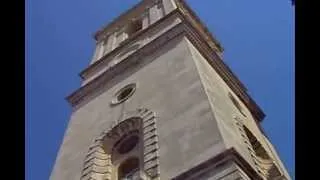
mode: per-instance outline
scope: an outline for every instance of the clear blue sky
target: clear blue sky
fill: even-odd
[[[87,66],[92,56],[95,43],[92,37],[93,33],[104,25],[108,23],[122,12],[138,2],[138,0],[29,0],[26,4],[26,117],[26,176],[28,180],[48,180],[72,110],[64,98],[80,86],[80,80],[78,73]],[[225,48],[224,60],[239,77],[248,88],[250,93],[267,115],[263,125],[268,135],[278,151],[291,176],[295,175],[294,154],[294,61],[294,8],[288,0],[186,0]]]

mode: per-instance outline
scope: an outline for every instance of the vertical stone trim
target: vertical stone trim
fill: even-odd
[[[103,45],[104,41],[100,41],[97,45],[96,48],[96,52],[94,60],[95,61],[99,60],[102,56],[103,52]]]
[[[149,9],[146,9],[142,16],[142,29],[146,29],[149,25],[150,18],[149,17]]]
[[[116,47],[116,39],[117,31],[116,31],[110,34],[111,47],[111,50],[110,51],[114,50]]]
[[[149,10],[150,24],[152,24],[159,20],[161,17],[162,19],[162,13],[161,11],[163,10],[159,9],[160,6],[161,8],[161,6],[160,2],[156,2]]]
[[[165,16],[164,4],[161,2],[158,4],[158,10],[160,15],[160,19],[161,18]]]
[[[109,154],[105,153],[105,149],[104,151],[103,146],[102,140],[97,140],[89,147],[89,151],[86,156],[83,169],[82,171],[81,180],[111,180],[112,166],[111,161],[111,157]]]
[[[103,42],[102,45],[102,56],[100,57],[102,57],[106,54],[108,53],[108,49],[107,45],[108,47],[108,42],[109,36],[105,36],[102,42]]]
[[[152,179],[159,179],[160,172],[159,161],[159,152],[158,137],[156,125],[156,117],[155,113],[148,110],[149,109],[143,109],[145,110],[141,110],[143,122],[142,130],[143,134],[144,150],[143,149],[144,159],[144,170],[148,176],[149,175]]]
[[[97,61],[98,54],[99,50],[99,46],[100,44],[99,45],[100,42],[96,43],[96,45],[94,53],[90,64],[92,64],[96,61]]]
[[[153,180],[159,180],[160,171],[159,164],[159,151],[158,138],[156,126],[156,118],[155,113],[147,109],[143,108],[144,109],[138,109],[137,111],[125,113],[123,119],[114,123],[107,129],[100,134],[94,141],[89,148],[89,150],[85,158],[81,177],[80,180],[111,180],[113,167],[111,155],[112,151],[111,150],[114,144],[117,140],[121,138],[123,132],[139,129],[142,133],[143,147],[143,157],[141,157],[143,161],[143,169],[146,174]],[[108,147],[103,146],[108,143]]]
[[[172,11],[177,8],[176,4],[175,4],[174,0],[162,0],[162,2],[164,9],[165,14],[168,14]]]
[[[113,41],[112,37],[113,38],[112,34],[109,34],[107,38],[106,43],[107,43],[105,47],[106,49],[105,50],[105,54],[109,53],[111,51],[112,47],[112,39]]]

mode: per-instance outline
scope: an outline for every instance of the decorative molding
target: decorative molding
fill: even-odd
[[[157,26],[166,20],[172,18],[172,16],[176,15],[180,15],[176,12],[178,11],[172,11],[171,13],[152,24],[148,26],[148,27],[137,32],[133,35],[129,37],[124,41],[117,47],[108,53],[106,54],[94,63],[90,65],[90,66],[86,68],[81,72],[80,71],[80,76],[82,79],[86,79],[88,75],[94,72],[98,69],[105,65],[105,64],[113,59],[117,54],[121,53],[120,51],[127,46],[129,46],[137,42],[138,37],[139,37],[144,34],[146,34],[153,31],[153,30],[157,29]]]
[[[204,24],[196,14],[189,6],[184,0],[175,0],[176,3],[178,8],[180,11],[188,21],[190,21],[191,25],[192,23],[198,31],[209,43],[211,48],[212,48],[221,53],[223,52],[223,48],[220,43],[210,32]]]
[[[143,33],[147,33],[148,30],[160,23],[172,16],[177,16],[184,20],[183,22],[178,24],[174,27],[154,40],[143,46],[139,49],[131,54],[116,65],[111,67],[99,76],[89,82],[78,90],[67,97],[67,98],[73,107],[80,102],[79,100],[83,98],[84,94],[88,94],[86,89],[94,89],[93,84],[97,84],[103,78],[108,79],[112,79],[105,76],[111,77],[115,76],[115,73],[123,70],[115,70],[124,68],[121,64],[130,64],[123,61],[136,61],[137,58],[140,58],[152,53],[157,49],[153,47],[158,47],[163,45],[167,43],[162,40],[169,41],[171,36],[175,37],[177,32],[184,33],[189,40],[194,44],[202,55],[207,59],[209,63],[217,72],[224,80],[240,99],[248,108],[256,120],[257,122],[261,122],[265,116],[263,112],[250,96],[246,92],[246,88],[242,84],[238,78],[234,75],[230,69],[210,46],[205,38],[200,34],[198,29],[185,19],[186,15],[183,14],[180,9],[176,9],[158,21],[154,24],[138,33],[136,36],[126,40],[130,41],[134,41],[135,38]],[[97,61],[81,73],[83,75],[94,71],[94,69],[100,68],[104,66],[111,58],[102,57],[102,60]],[[114,56],[122,47],[118,47],[111,52],[105,56]],[[79,91],[83,91],[82,93]]]
[[[246,174],[248,176],[252,179],[257,180],[263,180],[260,175],[256,173],[256,172],[246,161],[234,148],[230,148],[206,161],[179,175],[171,179],[174,180],[186,180],[194,178],[199,172],[205,171],[210,168],[212,168],[220,164],[228,162],[228,161],[235,162]]]
[[[264,113],[254,101],[247,93],[247,89],[240,81],[232,72],[228,66],[221,60],[220,54],[223,50],[219,43],[211,34],[206,27],[200,20],[197,16],[186,3],[182,0],[175,0],[178,8],[174,10],[168,14],[152,25],[138,33],[134,37],[127,39],[127,42],[134,40],[137,36],[145,32],[158,24],[174,14],[178,13],[181,18],[184,19],[184,23],[188,26],[188,32],[186,33],[189,38],[195,45],[198,44],[198,49],[208,60],[208,61],[212,66],[225,81],[240,99],[240,100],[244,102],[258,123],[264,119],[265,115]],[[83,77],[88,73],[97,67],[106,63],[105,57],[104,57],[94,63],[86,69],[79,74]],[[142,3],[147,1],[142,1],[130,10],[126,12],[123,16],[133,11],[143,4]],[[108,53],[107,55],[113,55],[123,47],[121,46]],[[122,18],[120,17],[113,22],[114,23]],[[152,1],[153,5],[156,1]],[[217,45],[218,49],[214,47]],[[113,25],[111,23],[109,26]],[[147,6],[146,4],[143,6]]]
[[[256,151],[252,145],[248,136],[244,128],[246,127],[241,118],[235,116],[234,120],[238,130],[242,138],[242,140],[244,144],[247,148],[255,166],[256,170],[261,176],[266,178],[267,180],[270,179],[276,179],[282,177],[283,175],[278,168],[275,163],[273,159],[266,151],[263,146],[261,148],[265,151],[266,155],[269,158],[265,159],[258,156]],[[255,141],[260,144],[259,140],[256,139]],[[248,128],[247,129],[250,131]]]
[[[155,39],[151,42],[134,52],[114,66],[111,67],[106,71],[77,90],[67,97],[67,99],[72,106],[76,106],[88,97],[93,91],[97,91],[99,87],[100,88],[115,76],[120,74],[128,68],[131,68],[137,64],[142,63],[141,60],[142,57],[145,57],[153,53],[169,42],[170,40],[175,38],[183,33],[183,25],[181,24],[167,31],[170,31]]]
[[[113,167],[112,162],[111,153],[112,155],[112,149],[116,143],[120,140],[123,135],[124,134],[133,130],[138,130],[142,132],[143,146],[143,169],[148,176],[152,179],[159,179],[160,172],[159,163],[159,151],[158,138],[156,126],[156,114],[153,112],[145,108],[140,108],[135,111],[125,113],[124,117],[118,122],[112,123],[112,125],[95,138],[91,146],[90,146],[84,162],[81,179],[82,180],[96,179],[111,180]]]

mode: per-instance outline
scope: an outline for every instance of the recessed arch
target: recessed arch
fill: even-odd
[[[244,125],[242,125],[243,131],[249,142],[248,141],[251,150],[252,147],[253,152],[251,152],[253,158],[258,167],[258,172],[262,173],[266,178],[268,180],[272,180],[281,176],[282,174],[274,162],[273,159],[266,150],[260,142],[255,136],[249,129],[249,128]]]
[[[132,135],[130,136],[124,140],[122,140],[122,142],[116,147],[115,147],[117,152],[120,154],[125,154],[129,152],[137,146],[140,140],[139,136],[137,135]]]
[[[137,141],[141,141],[143,156],[139,162],[139,169],[144,171],[142,173],[153,179],[159,177],[160,170],[159,172],[158,139],[156,128],[156,122],[155,113],[147,109],[141,108],[133,112],[127,113],[121,121],[115,123],[110,127],[101,133],[100,136],[96,137],[94,141],[90,147],[84,162],[84,165],[82,173],[81,180],[93,178],[91,179],[111,180],[119,171],[119,166],[115,166],[113,163],[113,152],[118,151],[118,149],[127,138],[131,138],[140,133],[143,136]],[[125,152],[127,150],[129,154],[132,147],[123,147]],[[149,142],[142,141],[147,138]],[[137,166],[133,164],[132,167]]]

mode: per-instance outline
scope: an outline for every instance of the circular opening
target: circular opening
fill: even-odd
[[[126,100],[134,93],[136,86],[135,84],[130,84],[126,86],[116,93],[114,100],[113,99],[112,104],[118,104],[125,101]]]
[[[129,87],[125,89],[121,92],[120,93],[117,97],[117,100],[120,101],[128,97],[133,91],[133,87]]]
[[[117,149],[117,152],[120,154],[124,154],[129,152],[133,149],[134,149],[136,145],[137,145],[139,141],[139,137],[135,135],[133,136],[132,136],[122,142]]]

